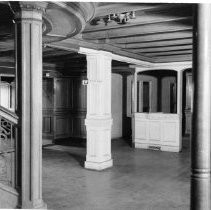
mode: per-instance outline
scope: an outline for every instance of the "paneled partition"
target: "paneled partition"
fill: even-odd
[[[181,132],[180,127],[181,119],[179,115],[178,114],[174,114],[152,113],[135,113],[134,116],[134,136],[135,146],[136,148],[151,149],[160,150],[164,151],[179,152],[181,149],[181,141],[180,134]]]
[[[182,115],[183,73],[184,69],[190,68],[190,63],[184,63],[158,64],[158,66],[149,68],[137,67],[135,69],[133,89],[133,106],[134,108],[132,117],[133,117],[132,123],[133,141],[135,148],[152,149],[173,152],[179,152],[182,148]],[[150,73],[157,79],[154,79],[151,75],[149,81],[148,76],[142,76],[147,70],[148,74],[151,69],[155,71]],[[173,73],[169,74],[169,69],[174,69]],[[149,84],[149,88],[143,86],[144,83]],[[156,104],[158,108],[152,109]],[[142,73],[141,78],[139,75],[140,71]],[[141,80],[141,87],[139,84]]]
[[[43,83],[43,137],[47,139],[51,139],[53,140],[71,137],[78,138],[86,138],[85,122],[86,112],[86,86],[82,85],[83,76],[75,76],[73,77],[66,77],[48,78],[44,78]]]

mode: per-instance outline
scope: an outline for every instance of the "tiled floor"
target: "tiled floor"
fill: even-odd
[[[155,151],[136,149],[131,148],[122,140],[114,140],[112,147],[112,151],[114,162],[114,167],[101,172],[87,170],[82,167],[85,159],[85,155],[86,151],[84,147],[57,146],[48,146],[43,149],[43,196],[44,200],[47,204],[49,209],[92,210],[170,210],[174,209],[181,210],[189,210],[189,172],[190,162],[188,145],[186,145],[181,153],[174,153]]]

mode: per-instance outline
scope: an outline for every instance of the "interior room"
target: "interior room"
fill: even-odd
[[[61,1],[45,2],[1,1],[0,6],[0,131],[0,208],[47,209],[97,210],[118,209],[164,210],[179,209],[210,210],[210,155],[211,97],[210,93],[211,85],[211,52],[210,48],[211,44],[211,5],[182,3],[106,2],[79,2]]]

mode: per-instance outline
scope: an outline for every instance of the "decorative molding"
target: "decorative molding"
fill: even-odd
[[[16,19],[21,18],[21,12],[24,11],[34,11],[44,13],[46,12],[46,8],[48,4],[47,2],[36,2],[24,1],[21,1],[17,2],[10,2],[8,3],[12,11],[15,15],[15,17]]]

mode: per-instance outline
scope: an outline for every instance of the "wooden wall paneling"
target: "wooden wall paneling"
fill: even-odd
[[[43,138],[48,139],[53,139],[54,137],[54,122],[53,117],[54,99],[54,79],[52,78],[43,78]]]
[[[171,103],[170,105],[171,101],[170,95],[171,87],[170,89],[171,84],[174,84],[175,88],[176,86],[176,77],[170,76],[162,78],[161,86],[162,90],[162,99],[161,104],[162,108],[162,112],[167,113],[171,113]],[[173,113],[176,113],[176,109],[175,107],[175,112]]]
[[[81,138],[86,138],[86,131],[85,122],[87,106],[87,86],[83,85],[82,84],[82,80],[85,79],[83,76],[81,77],[77,77],[73,79],[73,106],[72,113],[73,111],[72,118],[72,128],[73,132],[72,136],[74,137]]]
[[[86,111],[87,103],[86,104],[87,93],[86,95],[87,88],[84,84],[83,86],[82,83],[83,77],[77,77],[79,78],[74,78],[73,81],[73,109],[79,111],[79,110],[82,111]]]
[[[193,92],[193,87],[192,78],[192,74],[191,72],[187,72],[186,75],[186,93],[185,110],[185,134],[190,134],[191,132],[191,124],[192,112]]]
[[[71,137],[82,138],[86,138],[85,117],[86,119],[86,99],[87,95],[86,91],[87,87],[82,84],[83,76],[73,76],[71,77],[59,77],[51,79],[44,79],[43,82],[43,137],[46,138],[58,139]]]
[[[55,84],[54,88],[55,92],[54,103],[54,109],[64,109],[68,108],[68,103],[69,105],[68,100],[69,100],[68,96],[69,90],[68,83],[68,79],[66,78],[55,78]]]
[[[43,109],[53,109],[54,98],[53,96],[54,92],[53,85],[53,79],[51,78],[43,78]]]
[[[54,139],[63,138],[67,138],[69,133],[69,117],[68,113],[64,112],[58,112],[54,114]]]
[[[86,130],[85,123],[86,113],[82,112],[81,113],[77,112],[78,113],[74,114],[72,119],[73,125],[73,137],[82,138],[86,138]]]

